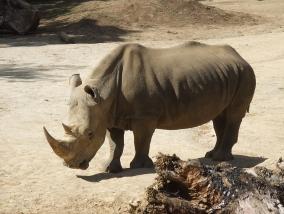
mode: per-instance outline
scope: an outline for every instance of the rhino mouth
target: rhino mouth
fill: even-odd
[[[79,164],[79,168],[82,170],[86,170],[89,166],[89,161],[85,160],[84,160]]]
[[[77,165],[69,164],[68,163],[64,161],[63,164],[63,165],[72,169],[79,169],[84,170],[88,168],[89,166],[89,161],[85,160],[81,162]]]

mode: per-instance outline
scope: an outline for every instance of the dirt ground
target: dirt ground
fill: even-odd
[[[61,136],[62,132],[61,121],[66,121],[68,96],[68,79],[71,74],[78,73],[83,77],[109,52],[123,42],[134,41],[153,47],[169,47],[193,39],[211,44],[227,43],[233,46],[254,68],[257,81],[255,96],[251,105],[250,112],[243,121],[240,132],[239,141],[235,146],[233,152],[235,158],[231,163],[237,167],[248,168],[258,165],[274,168],[278,158],[284,155],[284,55],[284,0],[278,0],[214,0],[201,2],[204,4],[217,7],[227,11],[241,12],[263,17],[256,25],[224,26],[203,25],[199,27],[194,26],[148,28],[143,31],[120,35],[119,39],[110,38],[102,43],[84,42],[76,44],[63,44],[54,36],[45,34],[20,37],[0,35],[0,213],[126,213],[129,205],[142,197],[146,187],[152,183],[155,176],[153,170],[140,169],[136,170],[127,169],[134,155],[132,132],[126,132],[126,145],[121,164],[126,168],[124,172],[116,174],[103,173],[101,169],[108,156],[108,142],[104,144],[86,171],[74,170],[64,167],[61,160],[53,153],[43,136],[42,128],[43,124],[56,136]],[[154,135],[151,146],[150,156],[154,158],[160,152],[168,154],[176,154],[184,160],[199,158],[205,163],[214,164],[203,158],[204,154],[215,145],[215,137],[211,123],[188,130],[167,131],[157,130]]]

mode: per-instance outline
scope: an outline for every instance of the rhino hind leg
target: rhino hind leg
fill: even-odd
[[[226,118],[222,136],[222,139],[218,142],[217,147],[212,153],[211,156],[212,159],[216,161],[226,161],[231,160],[233,159],[232,150],[233,145],[237,142],[239,130],[242,119],[232,120]]]
[[[147,155],[135,155],[134,159],[132,160],[130,164],[130,168],[134,169],[137,168],[153,168],[154,166],[153,162],[149,156]]]
[[[217,137],[216,143],[213,149],[212,150],[207,152],[205,156],[207,158],[212,158],[214,153],[218,150],[221,144],[224,132],[225,126],[225,115],[223,114],[221,114],[213,120],[213,125],[216,135],[216,139]]]
[[[226,109],[221,113],[221,114],[214,119],[213,120],[213,125],[216,135],[217,140],[214,148],[210,151],[206,153],[205,157],[207,158],[211,158],[216,161],[227,161],[233,159],[232,150],[233,145],[237,142],[238,138],[239,130],[242,119],[243,118],[245,114],[245,110],[230,107]]]
[[[152,121],[141,121],[133,123],[134,144],[135,146],[135,155],[133,159],[130,164],[130,168],[153,168],[154,165],[153,162],[149,156],[149,152],[151,139],[155,129]]]
[[[108,135],[110,148],[110,155],[108,163],[106,168],[105,171],[113,173],[116,173],[122,171],[122,168],[120,159],[123,152],[124,146],[124,130],[116,129],[117,128],[113,128],[108,130],[109,131]]]

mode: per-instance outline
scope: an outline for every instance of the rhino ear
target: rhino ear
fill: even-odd
[[[91,95],[91,96],[94,100],[96,103],[100,103],[101,101],[101,97],[97,88],[93,87],[91,87],[88,85],[87,84],[84,88],[84,90],[87,94]]]
[[[79,74],[73,74],[69,79],[69,84],[71,88],[72,89],[76,87],[77,87],[82,84],[82,81]]]

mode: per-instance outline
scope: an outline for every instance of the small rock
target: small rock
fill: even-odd
[[[168,30],[167,33],[172,34],[179,34],[177,33],[179,32],[173,31]]]
[[[284,162],[282,157],[280,157],[276,164],[276,167],[281,170],[284,170]]]
[[[133,199],[129,201],[129,205],[131,208],[135,208],[134,209],[138,207],[141,201],[136,199]]]
[[[65,43],[74,44],[75,42],[73,37],[62,31],[62,32],[59,33],[58,36],[62,42],[63,41]]]

